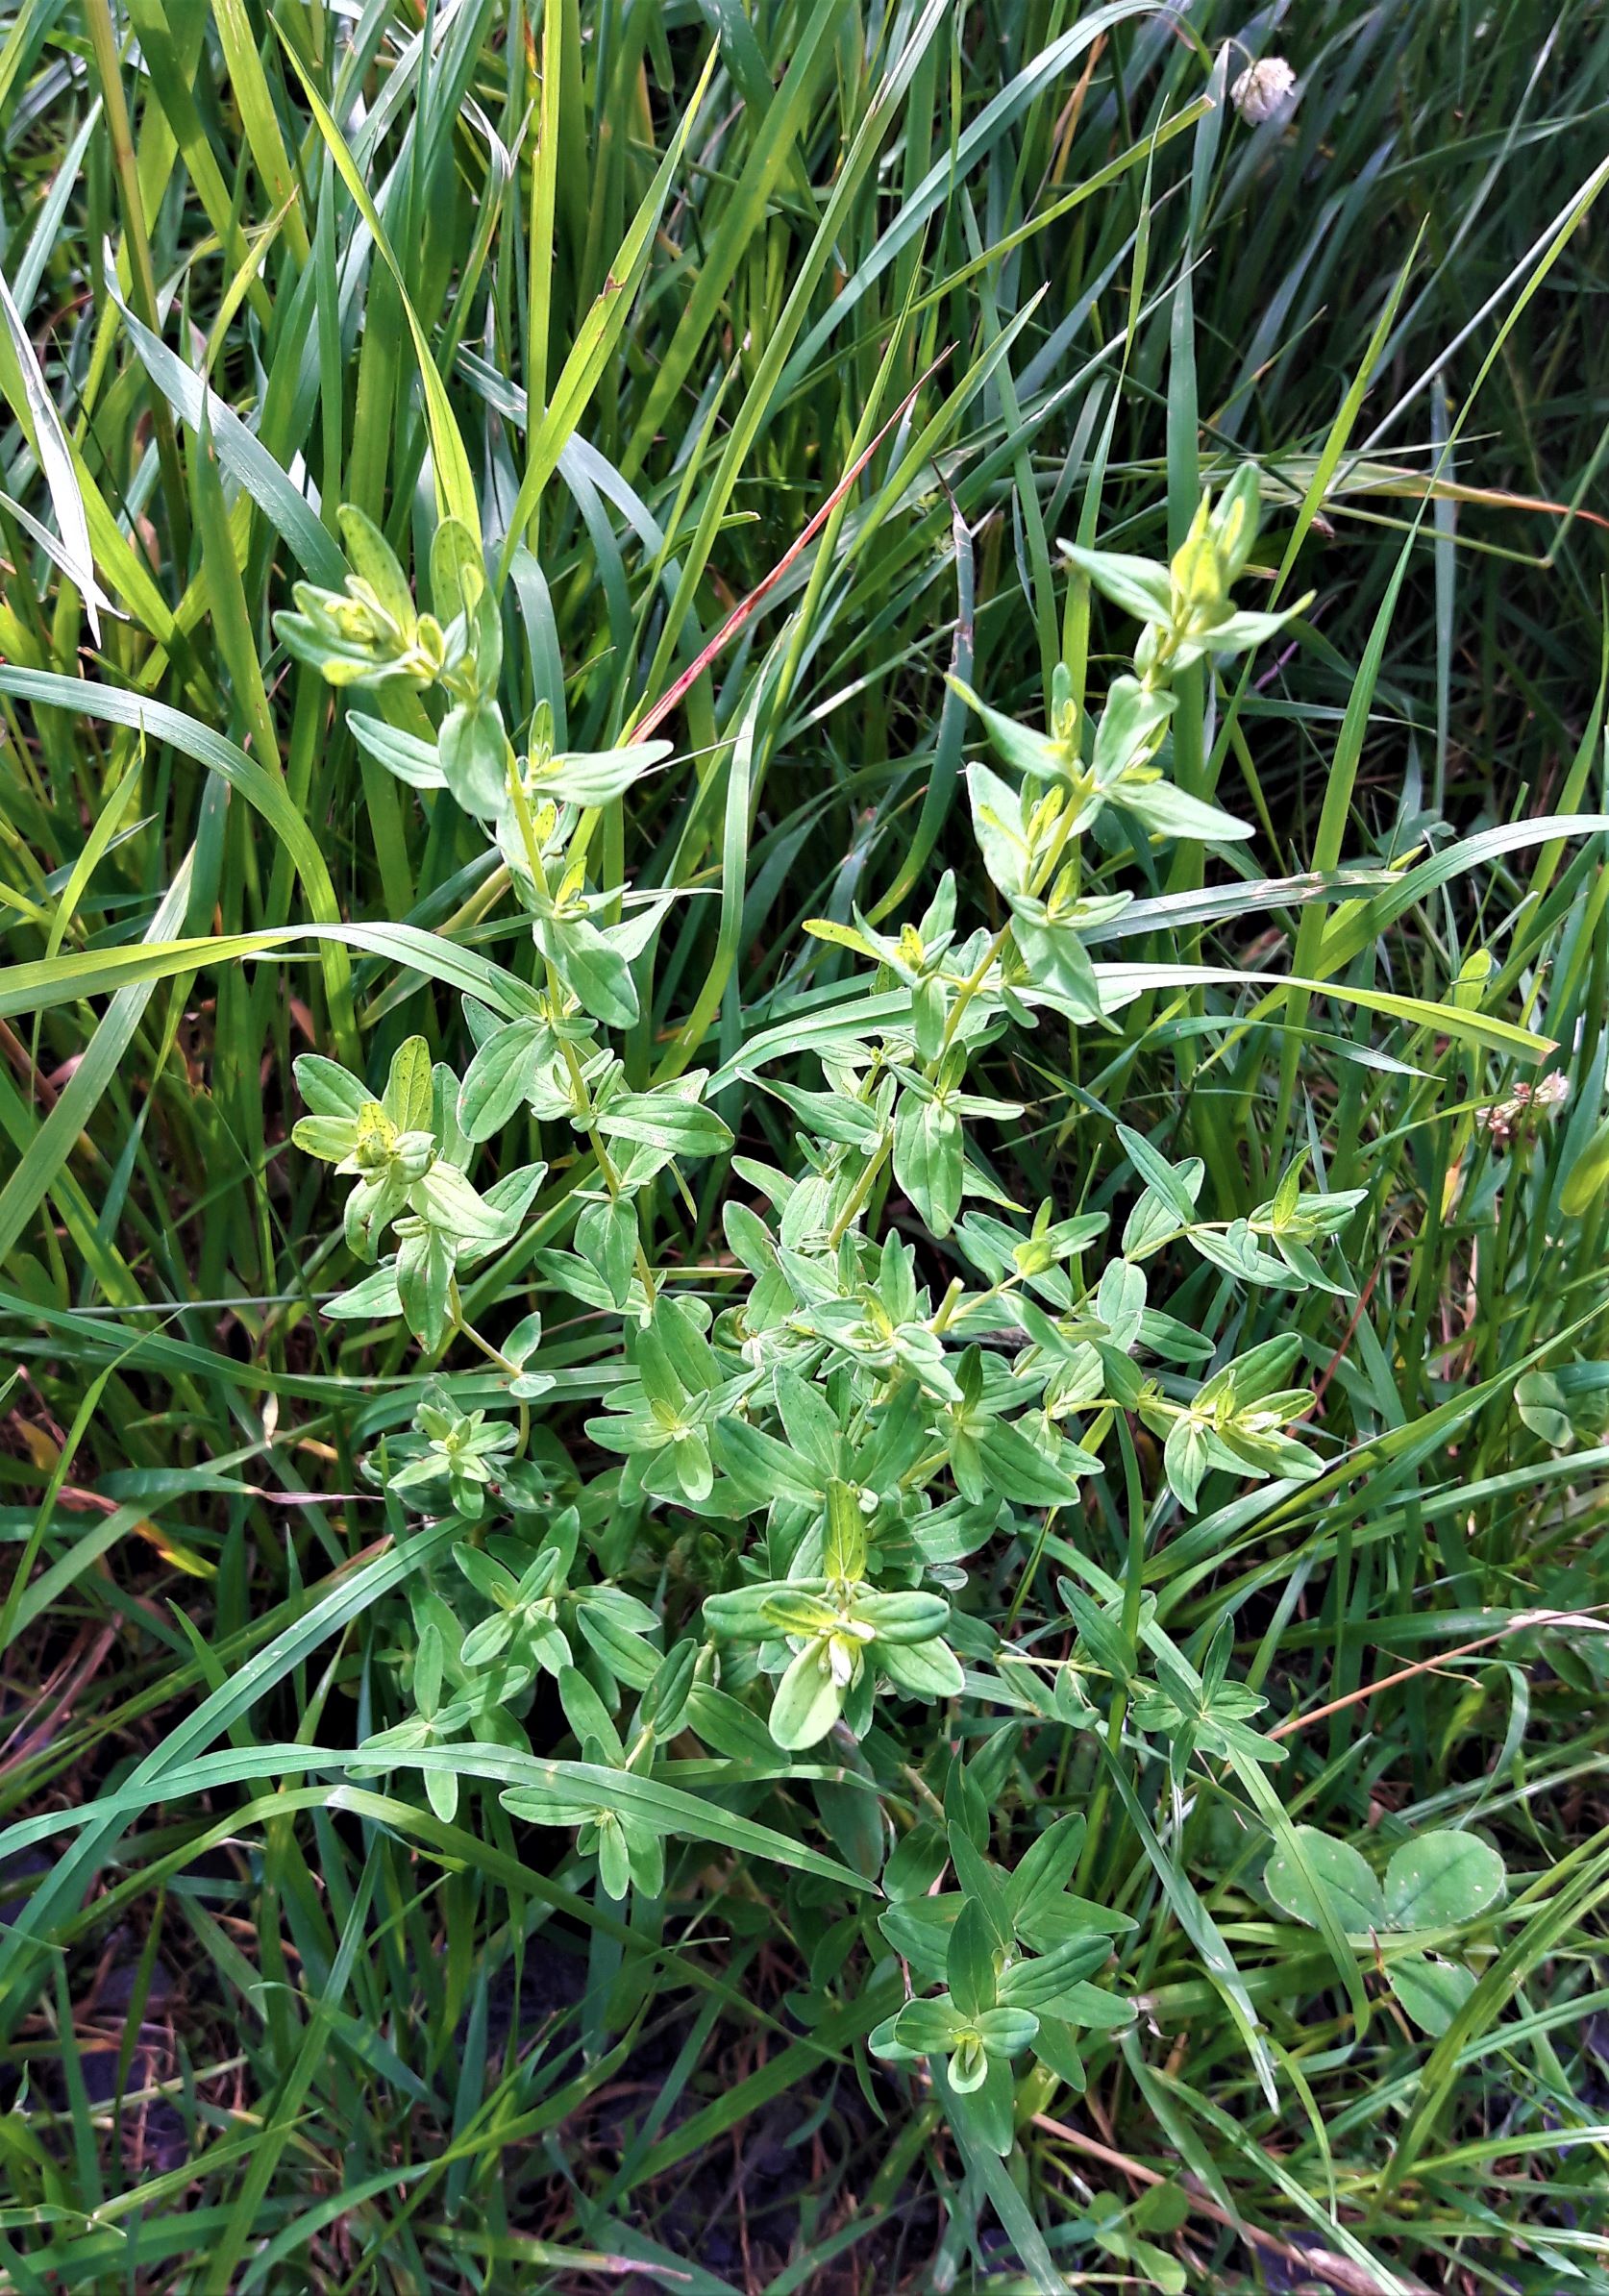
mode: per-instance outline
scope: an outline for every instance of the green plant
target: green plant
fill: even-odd
[[[674,1775],[679,1735],[703,1743],[720,1785],[745,1777],[759,1717],[777,1752],[848,1765],[864,1806],[830,1830],[868,1879],[893,1855],[957,1877],[937,1930],[884,1916],[925,1987],[870,2036],[876,2055],[932,2063],[963,2135],[1004,2156],[1012,2147],[1017,2060],[1030,2051],[1050,2080],[1083,2086],[1077,2030],[1121,2028],[1130,2012],[1091,1980],[1110,1958],[1110,1914],[1061,1892],[1082,1840],[1055,1826],[1004,1879],[986,1863],[987,1825],[906,1826],[888,1780],[931,1766],[937,1703],[951,1742],[975,1734],[974,1715],[1029,1709],[1085,1731],[1154,1737],[1181,1790],[1199,1764],[1259,1770],[1284,1757],[1250,1725],[1266,1701],[1231,1681],[1222,1635],[1199,1672],[1143,1605],[1098,1608],[1067,1582],[1073,1655],[1048,1664],[967,1593],[966,1559],[1000,1537],[1033,1543],[1039,1512],[1073,1509],[1125,1423],[1156,1435],[1167,1493],[1188,1512],[1209,1478],[1310,1480],[1324,1458],[1290,1431],[1313,1407],[1294,1333],[1234,1350],[1238,1286],[1349,1288],[1314,1248],[1345,1225],[1366,1190],[1303,1192],[1296,1157],[1268,1199],[1228,1224],[1198,1219],[1202,1166],[1172,1163],[1126,1126],[1118,1135],[1140,1188],[1116,1254],[1091,1259],[1107,1222],[1041,1209],[1026,1225],[971,1140],[1023,1112],[968,1078],[984,1050],[1052,1023],[1098,1029],[1132,990],[1099,975],[1083,935],[1123,918],[1133,897],[1109,885],[1133,839],[1235,841],[1248,829],[1167,778],[1181,671],[1257,647],[1303,609],[1249,613],[1231,600],[1258,538],[1257,475],[1250,465],[1200,507],[1171,564],[1070,546],[1070,574],[1144,621],[1133,662],[1086,722],[1060,665],[1045,735],[976,702],[1004,773],[976,760],[966,773],[976,839],[1003,921],[962,930],[952,873],[919,920],[880,932],[864,917],[811,927],[869,965],[821,1030],[807,1020],[734,1047],[719,1080],[765,1081],[780,1051],[819,1061],[825,1089],[782,1088],[798,1124],[791,1170],[737,1156],[731,1170],[763,1205],[726,1201],[732,1276],[696,1277],[659,1253],[656,1201],[685,1165],[733,1148],[699,1070],[632,1092],[611,1037],[641,1017],[634,974],[664,910],[623,879],[592,883],[604,816],[659,753],[631,743],[610,758],[554,755],[547,702],[516,754],[496,694],[502,630],[466,529],[444,522],[431,553],[438,622],[416,614],[402,569],[366,520],[342,520],[359,568],[340,597],[303,589],[280,629],[301,657],[343,688],[406,677],[447,705],[432,740],[358,719],[370,753],[414,786],[440,786],[488,828],[540,954],[542,988],[497,976],[508,1015],[470,1003],[476,1056],[461,1079],[416,1037],[398,1049],[382,1098],[323,1056],[302,1055],[296,1144],[352,1178],[344,1236],[378,1270],[328,1304],[339,1319],[400,1317],[433,1360],[459,1334],[497,1366],[502,1419],[431,1397],[367,1465],[386,1494],[454,1532],[457,1573],[419,1570],[396,1666],[416,1710],[359,1749],[377,1767],[421,1764],[438,1815],[457,1814],[459,1768],[475,1774],[478,1720],[496,1714],[492,1743],[529,1756],[502,1800],[517,1817],[571,1828],[606,1898],[664,1892],[665,1839],[698,1832],[698,1818],[617,1799],[617,1781]],[[594,1356],[609,1407],[584,1433],[618,1469],[535,1459],[530,1318],[507,1352],[467,1322],[458,1271],[496,1251],[517,1256],[539,1225],[546,1283],[619,1324],[618,1354]],[[527,1111],[568,1132],[557,1219],[532,1209],[548,1164],[521,1166],[480,1196],[467,1176],[476,1151]],[[1182,1241],[1225,1275],[1207,1329],[1172,1315],[1145,1272]],[[579,1764],[520,1729],[540,1672],[555,1675]],[[941,1296],[918,1273],[946,1246]]]
[[[1382,1886],[1356,1849],[1304,1828],[1296,1828],[1290,1849],[1277,1854],[1265,1868],[1264,1885],[1280,1908],[1309,1926],[1322,1927],[1326,1917],[1344,1930],[1367,1935],[1372,1943],[1396,1932],[1462,1930],[1479,1920],[1502,1896],[1505,1879],[1502,1858],[1476,1835],[1442,1830],[1425,1833],[1393,1852]],[[1392,1988],[1410,2016],[1426,2032],[1439,2037],[1473,1992],[1478,1977],[1471,1966],[1414,1949],[1393,1952],[1385,1967]]]
[[[1279,19],[1294,84],[1242,11],[1013,0],[320,9],[0,0],[0,1191],[1,2286],[588,2292],[638,2276],[783,2296],[1130,2279],[1166,2289],[1267,2277],[1556,2296],[1600,2244],[1605,1515],[1602,747],[1597,348],[1607,25],[1590,0],[1314,4]],[[1133,662],[1135,631],[1233,609],[1192,523],[1250,462],[1265,517],[1234,599],[1304,610],[1255,651]],[[834,1388],[918,1391],[912,1515],[958,1551],[916,1564],[880,1466],[876,1511]],[[1473,1917],[1393,1928],[1395,1866],[1448,1834],[1510,1885]],[[844,1240],[867,1296],[797,1298],[791,1219],[883,1152]],[[721,1321],[760,1300],[841,1437],[809,1454]],[[965,1074],[927,1074],[968,935],[1022,1008],[956,1030]],[[334,1063],[322,1140],[353,1173],[294,1148],[294,1058]],[[1083,822],[1037,888],[1025,780]],[[1056,542],[1150,566],[1119,605]],[[785,1540],[807,1518],[824,1548],[804,1588]],[[1008,795],[972,815],[977,753]],[[507,778],[512,744],[546,894]]]

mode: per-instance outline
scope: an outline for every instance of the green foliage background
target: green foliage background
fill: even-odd
[[[1058,2271],[1128,2272],[1154,2286],[1291,2284],[1300,2245],[1365,2286],[1553,2288],[1601,2274],[1605,1348],[1602,309],[1609,33],[1601,9],[1351,0],[1178,11],[1061,0],[505,1],[341,13],[45,0],[0,13],[0,2286],[325,2290],[1056,2286]],[[1042,724],[1064,656],[1101,690],[1133,628],[1063,568],[1061,537],[1163,557],[1245,458],[1263,478],[1263,572],[1314,603],[1243,679],[1234,662],[1176,776],[1256,824],[1243,918],[1199,924],[1194,850],[1147,857],[1176,929],[1114,952],[1222,969],[1216,985],[1151,989],[1113,1034],[1045,1031],[1010,1091],[1027,1105],[998,1175],[1025,1207],[1133,1199],[1114,1121],[1203,1161],[1202,1210],[1230,1221],[1265,1196],[1293,1148],[1366,1195],[1344,1240],[1363,1301],[1253,1293],[1236,1344],[1298,1331],[1339,1463],[1268,1506],[1136,1541],[1153,1464],[1089,1485],[1076,1542],[1200,1651],[1226,1618],[1235,1672],[1271,1700],[1287,1813],[1369,1853],[1472,1821],[1502,1848],[1510,1894],[1475,1937],[1477,1984],[1435,2039],[1399,2012],[1366,1956],[1345,1985],[1288,1893],[1261,1886],[1264,1818],[1198,1777],[1186,1809],[1135,1759],[1102,1786],[1071,1733],[1025,1735],[1001,1784],[1003,1852],[1061,1808],[1092,1817],[1082,1888],[1135,1917],[1122,1967],[1146,1999],[1087,2097],[1027,2096],[1008,2168],[959,2156],[921,2084],[872,2072],[863,1963],[814,1960],[802,1879],[716,1854],[634,1930],[556,1862],[557,1836],[435,1816],[406,1779],[353,1783],[298,1749],[349,1747],[377,1719],[394,1608],[415,1563],[359,1457],[427,1379],[408,1336],[375,1349],[320,1319],[351,1267],[322,1169],[288,1148],[297,1053],[316,1049],[375,1079],[415,1032],[462,1069],[470,1049],[448,956],[433,978],[384,936],[393,924],[442,934],[471,960],[532,961],[523,921],[500,904],[481,835],[445,802],[423,804],[356,746],[328,688],[273,635],[298,578],[338,588],[354,503],[426,565],[440,498],[480,522],[511,574],[506,690],[561,700],[569,747],[613,746],[696,665],[735,606],[771,585],[685,689],[664,770],[605,816],[607,854],[641,882],[692,888],[645,973],[629,1053],[712,1067],[854,961],[805,918],[898,920],[951,864],[982,906],[964,816],[976,724],[946,683]],[[1476,1123],[1529,1074],[1451,1016],[1509,1022],[1561,1046],[1571,1098],[1551,1116]],[[573,1431],[609,1370],[584,1314],[547,1321],[555,1424]],[[720,1163],[693,1166],[659,1247],[712,1268],[722,1252]],[[1253,131],[1224,101],[1248,54],[1286,53],[1302,80],[1290,116]],[[786,1161],[785,1113],[739,1088],[721,1102],[752,1151]],[[755,1806],[819,1857],[835,1853],[803,1790]],[[1232,1962],[1275,2066],[1261,2081],[1201,1921]],[[1287,879],[1342,866],[1395,875],[1301,905]],[[985,1582],[1013,1618],[1027,1557],[1003,1553]],[[1411,996],[1448,1009],[1416,1029],[1356,1000]],[[1245,982],[1250,971],[1332,984],[1335,995]]]

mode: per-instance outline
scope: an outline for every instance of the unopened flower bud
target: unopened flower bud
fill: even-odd
[[[1227,608],[1227,581],[1211,527],[1211,497],[1204,494],[1186,538],[1171,564],[1175,626],[1180,632],[1211,629]]]

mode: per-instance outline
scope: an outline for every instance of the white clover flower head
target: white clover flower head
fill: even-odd
[[[1561,1104],[1569,1098],[1570,1086],[1568,1078],[1562,1071],[1556,1071],[1544,1077],[1534,1089],[1533,1099],[1535,1103],[1546,1106],[1556,1106]]]
[[[1297,88],[1297,76],[1291,64],[1282,57],[1265,57],[1252,63],[1237,77],[1230,89],[1231,99],[1244,120],[1254,126],[1264,124],[1293,104]]]

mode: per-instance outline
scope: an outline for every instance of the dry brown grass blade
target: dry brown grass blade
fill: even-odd
[[[911,409],[921,390],[951,356],[948,348],[919,378],[887,421],[836,483],[829,495],[770,572],[740,601],[713,637],[631,733],[631,743],[644,742],[754,616],[768,596],[823,528],[885,440]]]
[[[1250,2245],[1299,2269],[1305,2278],[1323,2280],[1348,2296],[1392,2296],[1392,2284],[1329,2250],[1303,2248],[1225,2210],[1201,2191],[1193,2178],[1186,2174],[1178,2180],[1178,2189],[1194,2212],[1230,2230]],[[1152,2187],[1168,2181],[1161,2173],[1046,2113],[1033,2114],[1033,2125],[1088,2157],[1113,2168],[1139,2185]],[[1422,2283],[1399,2276],[1398,2285],[1414,2291],[1414,2296],[1430,2296]]]
[[[1267,1734],[1276,1741],[1423,1674],[1435,1671],[1523,1630],[1567,1623],[1600,1633],[1609,1632],[1609,1621],[1595,1615],[1609,1608],[1609,1602],[1573,1611],[1539,1611],[1521,1613],[1498,1629],[1423,1660],[1412,1664],[1343,1696],[1288,1718]]]

